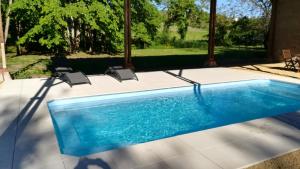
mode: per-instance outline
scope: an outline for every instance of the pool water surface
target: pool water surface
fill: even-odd
[[[61,153],[77,156],[81,156],[150,141],[203,130],[260,118],[273,116],[284,113],[296,112],[300,110],[300,85],[270,80],[251,80],[247,81],[202,85],[138,92],[77,98],[49,101],[48,105]]]

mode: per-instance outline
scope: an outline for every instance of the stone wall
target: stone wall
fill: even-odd
[[[269,52],[270,56],[273,60],[274,61],[280,61],[282,60],[281,51],[283,49],[290,49],[295,53],[300,53],[300,0],[273,0],[273,9],[274,9],[272,14],[273,24],[271,27],[271,35],[270,40],[273,42],[270,42],[271,47],[270,45]]]

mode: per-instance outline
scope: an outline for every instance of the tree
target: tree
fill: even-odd
[[[272,1],[270,0],[241,0],[242,3],[245,3],[249,5],[252,11],[261,13],[260,14],[261,20],[261,26],[263,26],[264,30],[264,44],[265,48],[267,48],[268,38],[269,37],[270,25],[271,14],[272,6]]]
[[[189,23],[189,19],[191,18],[193,10],[195,9],[195,0],[169,0],[167,3],[167,8],[166,17],[167,17],[165,22],[164,29],[167,30],[168,30],[170,26],[175,25],[177,26],[177,30],[179,35],[180,35],[180,39],[184,39],[186,35],[188,29]]]
[[[133,42],[136,46],[140,48],[144,48],[146,44],[147,45],[150,45],[157,33],[161,22],[162,21],[158,10],[150,0],[133,0],[132,3],[132,36]]]
[[[246,45],[246,46],[263,44],[264,38],[263,28],[260,25],[260,20],[261,19],[244,17],[232,23],[230,34],[229,37],[230,37],[233,43],[233,44],[238,45]]]
[[[202,7],[196,6],[193,11],[189,20],[189,25],[192,27],[206,29],[208,29],[209,21],[209,13],[205,11]]]
[[[232,44],[232,39],[231,41],[229,34],[230,36],[231,26],[232,28],[233,19],[223,15],[217,15],[216,29],[216,33],[215,37],[216,45],[227,46],[231,46]]]
[[[249,46],[258,45],[262,45],[264,41],[264,29],[261,25],[262,23],[262,19],[260,18],[255,18],[243,17],[236,20],[232,18],[222,15],[218,15],[217,17],[216,32],[216,44],[219,45],[227,46],[234,45],[242,45]]]
[[[271,12],[272,4],[271,0],[241,0],[242,3],[244,3],[248,4],[252,11],[258,12],[257,11],[261,13],[259,14],[265,18],[270,18],[271,16]]]

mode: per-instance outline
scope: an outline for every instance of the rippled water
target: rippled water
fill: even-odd
[[[192,132],[226,125],[279,114],[298,111],[300,108],[300,86],[281,82],[266,80],[247,81],[208,85],[197,85],[188,87],[133,93],[62,100],[57,100],[48,103],[54,125],[55,130],[60,147],[62,153],[79,156],[150,141]]]

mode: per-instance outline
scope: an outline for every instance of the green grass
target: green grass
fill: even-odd
[[[51,63],[50,57],[49,56],[39,55],[32,55],[14,56],[8,55],[7,58],[7,66],[10,73],[13,78],[31,78],[42,77],[46,77],[51,75],[51,71],[47,68]]]
[[[136,49],[132,51],[132,55],[135,57],[152,56],[158,56],[175,55],[192,55],[203,54],[207,54],[207,50],[200,49],[194,48],[178,48],[160,49],[155,49],[149,48],[151,49]]]
[[[207,43],[208,35],[207,37],[208,31],[209,30],[204,29],[189,27],[185,39],[181,40],[179,34],[178,35],[176,26],[172,26],[169,30],[169,34],[164,34],[163,29],[161,28],[158,33],[157,39],[153,40],[155,41],[147,48],[156,49],[175,48],[199,48],[206,49],[208,44]]]
[[[180,56],[191,55],[204,55],[208,54],[208,49],[188,48],[167,48],[163,49],[155,48],[149,48],[147,49],[136,49],[132,50],[132,56],[135,57],[154,56],[161,56],[176,55]],[[228,48],[224,47],[216,47],[215,49],[215,53],[216,55],[231,51],[235,53],[235,55],[245,55],[245,53],[241,54],[241,52],[250,51],[263,51],[265,50],[260,47],[254,48],[244,48],[232,47]]]
[[[208,38],[208,30],[205,30],[197,28],[193,28],[189,27],[186,37],[186,40],[207,40]]]
[[[197,28],[189,27],[186,36],[185,40],[187,41],[196,40],[206,40],[208,39],[207,34],[208,36],[208,30],[201,29]],[[179,39],[180,37],[175,26],[174,26],[170,28],[170,36],[172,37],[176,37],[176,39]]]

